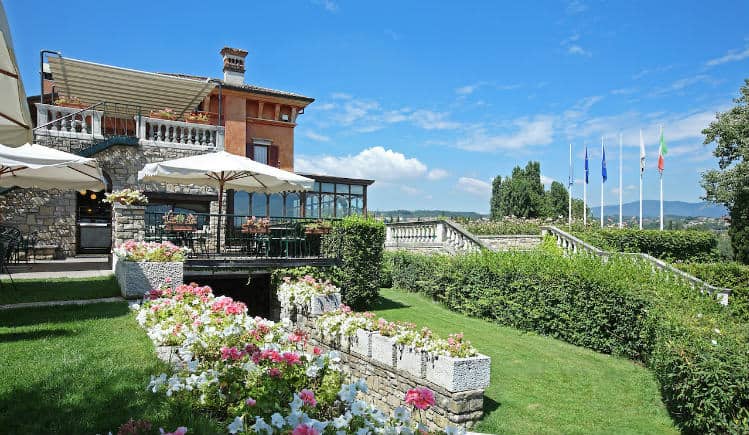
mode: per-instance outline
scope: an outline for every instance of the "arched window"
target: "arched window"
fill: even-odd
[[[300,194],[291,192],[286,194],[285,202],[286,208],[286,217],[300,217],[301,213],[301,205]]]

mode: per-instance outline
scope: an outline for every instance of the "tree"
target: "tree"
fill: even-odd
[[[500,190],[502,182],[502,176],[498,176],[493,179],[492,184],[492,195],[490,201],[490,213],[491,219],[496,220],[502,217],[500,212],[501,206],[501,201]]]
[[[735,100],[736,106],[725,112],[716,114],[716,120],[701,132],[705,135],[704,144],[717,143],[712,155],[718,158],[719,169],[710,170],[703,173],[701,183],[705,191],[704,199],[717,203],[723,204],[728,208],[731,220],[729,235],[736,260],[749,264],[749,79],[746,79],[744,84],[740,89],[740,97]]]
[[[546,194],[547,211],[543,214],[548,217],[557,218],[563,215],[563,217],[568,215],[569,197],[567,189],[559,182],[553,181],[548,192]]]

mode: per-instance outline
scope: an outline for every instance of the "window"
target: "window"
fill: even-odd
[[[264,193],[253,193],[252,196],[252,205],[251,212],[252,216],[259,217],[267,217],[267,195]]]
[[[363,213],[363,198],[359,196],[352,196],[351,199],[351,207],[350,212],[351,214],[355,214],[362,215]]]
[[[281,194],[271,194],[269,202],[270,207],[270,211],[269,216],[272,217],[283,217],[283,198]]]
[[[349,202],[347,196],[341,195],[336,195],[335,205],[336,209],[335,213],[338,218],[344,217],[349,215]]]
[[[306,205],[305,216],[311,218],[320,218],[320,198],[319,194],[315,193],[307,193],[306,198]]]
[[[323,194],[321,197],[321,218],[334,218],[334,194]]]
[[[285,200],[286,212],[285,217],[300,217],[301,205],[300,198],[299,194],[295,193],[287,193]]]
[[[268,164],[268,159],[269,155],[268,151],[270,146],[264,145],[257,145],[256,143],[253,147],[253,160],[264,164]]]

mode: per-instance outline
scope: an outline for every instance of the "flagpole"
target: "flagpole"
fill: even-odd
[[[583,220],[584,228],[588,227],[587,226],[587,180],[584,180],[583,184],[584,188],[583,197]]]
[[[623,187],[622,182],[623,178],[622,173],[623,169],[622,162],[622,134],[620,131],[619,138],[619,229],[623,228],[623,206],[622,202],[623,196]]]
[[[640,129],[640,166],[639,189],[639,229],[642,230],[643,228],[643,185],[644,163],[644,157],[645,157],[643,153],[644,149],[644,143],[642,134],[642,130]]]
[[[663,171],[659,171],[660,187],[660,229],[662,232],[664,228],[664,224],[663,220],[664,218],[663,203]],[[661,124],[660,129],[660,135],[662,138],[663,132],[663,128]],[[659,150],[661,146],[659,139]],[[659,154],[660,156],[662,151],[659,151]]]
[[[572,149],[572,145],[570,142],[569,153],[569,167],[568,190],[568,225],[571,229],[572,221],[572,196],[573,174],[573,164]]]
[[[601,178],[601,186],[600,217],[600,225],[602,229],[604,226],[604,184],[603,175]],[[604,146],[604,139],[602,135],[601,142],[602,158],[603,160],[603,153],[605,153]]]

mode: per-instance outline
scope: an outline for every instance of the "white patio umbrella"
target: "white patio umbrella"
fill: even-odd
[[[28,143],[19,147],[10,147],[0,144],[0,187],[45,188],[59,188],[99,190],[105,187],[103,174],[95,160],[40,145]]]
[[[218,152],[147,164],[138,174],[138,178],[144,181],[161,182],[173,184],[188,184],[210,186],[219,189],[218,203],[220,215],[222,208],[223,193],[225,189],[233,189],[251,192],[273,193],[310,190],[313,186],[314,180],[296,174],[254,161],[248,158],[223,151]],[[220,232],[220,218],[218,226]]]
[[[14,52],[9,27],[2,3],[0,1],[0,143],[17,146],[28,142],[32,140],[31,120],[24,90]]]

